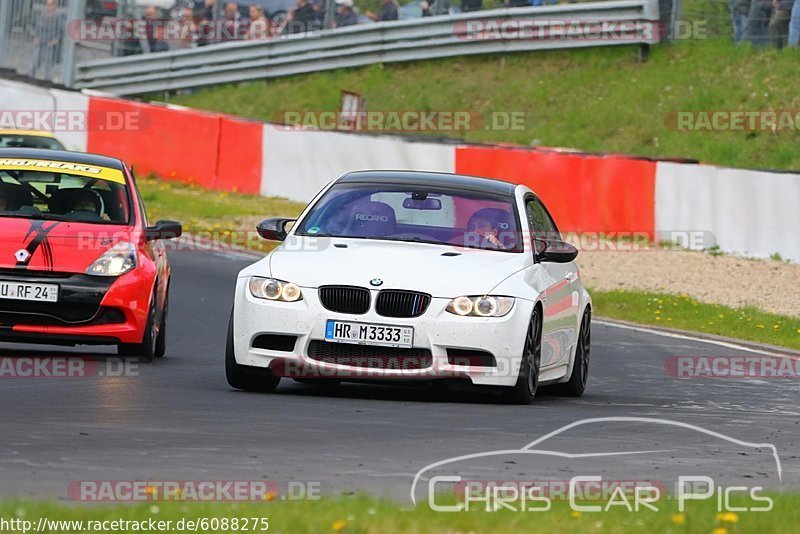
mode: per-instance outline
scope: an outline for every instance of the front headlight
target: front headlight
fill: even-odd
[[[450,313],[461,316],[490,317],[501,317],[507,315],[512,309],[514,302],[514,298],[502,296],[461,296],[451,300],[446,309]]]
[[[133,269],[137,263],[136,247],[132,243],[126,242],[118,242],[90,265],[86,274],[98,276],[119,276]]]
[[[302,300],[302,293],[300,289],[296,284],[275,279],[253,276],[249,282],[249,289],[253,297],[275,301],[292,302]]]

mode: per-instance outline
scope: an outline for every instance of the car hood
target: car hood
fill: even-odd
[[[481,294],[489,291],[507,277],[525,266],[525,254],[482,250],[438,245],[355,239],[290,237],[282,246],[273,251],[268,260],[272,277],[293,282],[303,287],[317,287],[325,285],[347,285],[385,289],[401,289],[421,291],[436,297],[450,298],[466,294]],[[369,283],[374,279],[380,279],[382,284],[376,287]],[[245,274],[259,274],[254,271]]]
[[[84,273],[96,259],[117,242],[130,239],[130,228],[126,226],[106,225],[0,217],[0,268],[26,268],[32,270],[42,270],[75,273]],[[22,250],[29,251],[30,257],[27,262],[20,264],[15,254]]]

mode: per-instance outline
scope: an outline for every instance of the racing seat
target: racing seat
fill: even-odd
[[[33,206],[33,200],[30,192],[26,190],[24,186],[12,184],[0,183],[0,198],[4,199],[6,204],[5,211],[17,211],[26,206]]]
[[[396,215],[392,207],[386,203],[367,200],[359,200],[351,209],[348,219],[348,224],[343,236],[365,237],[370,238],[387,236],[397,233],[397,228]]]

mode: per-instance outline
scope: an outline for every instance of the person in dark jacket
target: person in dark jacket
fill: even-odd
[[[744,39],[748,41],[755,46],[763,47],[769,45],[769,22],[771,18],[772,10],[772,0],[752,0],[748,14],[745,29]]]
[[[789,33],[789,27],[792,9],[795,0],[773,0],[773,9],[771,18],[768,25],[771,43],[774,47],[780,49],[784,48],[787,44]]]
[[[358,16],[353,8],[353,0],[336,0],[337,10],[335,18],[335,27],[339,28],[358,24]]]
[[[44,63],[44,79],[52,81],[53,77],[53,69],[60,55],[60,49],[64,34],[65,26],[63,18],[57,11],[57,0],[47,0],[39,17],[36,22],[34,33],[34,50],[30,73],[30,77],[35,77],[42,63]]]
[[[483,0],[461,0],[461,12],[469,12],[478,11],[483,9]]]
[[[297,7],[288,14],[283,31],[285,33],[302,33],[315,30],[321,28],[321,12],[308,0],[297,0]]]
[[[367,12],[367,16],[372,20],[380,22],[398,20],[399,16],[398,7],[396,0],[383,0],[377,15],[371,12]]]

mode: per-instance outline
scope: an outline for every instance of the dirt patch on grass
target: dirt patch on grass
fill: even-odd
[[[714,256],[706,253],[667,249],[631,252],[585,251],[577,257],[585,285],[599,290],[628,289],[677,294],[687,294],[701,301],[733,307],[754,306],[766,312],[800,317],[800,264],[766,260],[752,260],[728,255]]]

